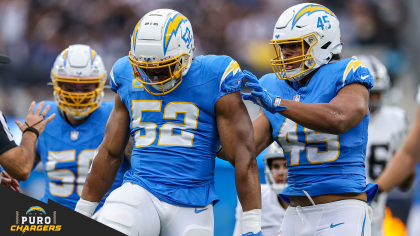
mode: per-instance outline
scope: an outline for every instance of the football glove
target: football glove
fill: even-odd
[[[279,111],[283,111],[287,109],[288,108],[284,106],[280,106],[281,100],[281,98],[270,93],[266,90],[262,88],[258,81],[257,77],[250,72],[245,70],[244,73],[245,78],[247,78],[250,82],[246,82],[246,86],[251,88],[255,91],[253,91],[249,94],[250,93],[241,93],[243,99],[246,100],[250,100],[255,104],[274,114],[278,112]]]

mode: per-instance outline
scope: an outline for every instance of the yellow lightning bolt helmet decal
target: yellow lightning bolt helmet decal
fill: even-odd
[[[221,79],[220,86],[220,88],[223,82],[230,73],[231,71],[233,74],[234,77],[235,75],[238,71],[241,71],[240,67],[238,63],[236,61],[232,60],[229,64],[224,73]]]
[[[176,34],[182,22],[188,21],[188,19],[184,16],[178,13],[176,15],[171,18],[168,19],[168,23],[167,23],[164,35],[163,45],[164,47],[164,55],[165,55],[170,41],[173,35],[177,35]]]
[[[313,13],[319,11],[323,11],[337,18],[335,14],[332,11],[325,7],[321,5],[315,4],[311,4],[302,8],[295,16],[292,23],[292,31],[298,20],[306,14],[308,14],[308,16]]]
[[[28,213],[36,210],[39,211],[44,212],[42,213],[46,214],[43,208],[42,208],[38,206],[33,206],[27,210],[26,214],[28,214]]]
[[[347,65],[343,75],[343,86],[344,86],[346,78],[347,78],[347,76],[351,70],[353,70],[353,74],[359,67],[363,67],[367,68],[366,67],[364,64],[357,60],[351,60]]]
[[[134,30],[133,33],[132,38],[133,36],[132,40],[133,48],[134,52],[136,47],[137,34],[139,29],[140,23],[141,25],[142,18],[141,18],[136,25]]]

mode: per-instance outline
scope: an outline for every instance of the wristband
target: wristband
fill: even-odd
[[[26,128],[23,132],[23,134],[28,131],[32,132],[36,134],[37,138],[39,137],[39,131],[32,127],[30,127]]]
[[[254,210],[243,212],[242,217],[242,233],[244,234],[252,232],[254,234],[256,234],[261,231],[261,209],[254,209]]]
[[[91,218],[99,203],[100,202],[92,202],[84,200],[80,198],[80,199],[77,203],[75,209],[75,211],[86,216]]]

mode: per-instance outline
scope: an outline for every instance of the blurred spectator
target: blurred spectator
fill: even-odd
[[[90,45],[101,55],[108,70],[118,58],[127,55],[130,47],[130,36],[137,21],[148,11],[159,8],[169,8],[177,10],[189,18],[192,24],[197,48],[195,56],[206,54],[228,54],[238,61],[243,69],[249,69],[259,76],[271,71],[269,60],[273,57],[274,51],[268,43],[272,36],[272,30],[280,14],[289,7],[303,1],[299,0],[198,0],[194,1],[184,0],[164,0],[160,1],[148,0],[93,0],[89,1],[79,0],[34,0],[30,1],[20,0],[0,0],[0,48],[11,56],[12,62],[8,67],[0,67],[0,107],[8,116],[22,116],[27,112],[14,105],[17,98],[26,104],[29,100],[52,99],[52,89],[45,86],[50,80],[50,70],[56,56],[69,45],[79,43]],[[404,6],[401,0],[351,0],[345,1],[323,0],[313,0],[330,8],[340,19],[342,38],[346,48],[361,45],[379,45],[394,55],[404,57],[398,36],[404,29],[404,25],[400,23],[405,21]],[[389,71],[399,73],[398,66]]]

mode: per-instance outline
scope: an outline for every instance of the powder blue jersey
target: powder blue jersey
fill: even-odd
[[[59,114],[58,106],[52,101],[46,101],[45,106],[50,105],[51,107],[47,115],[47,117],[54,113],[57,115],[52,121],[48,123],[43,133],[39,136],[37,146],[37,151],[40,155],[44,171],[45,180],[46,184],[45,189],[45,195],[41,200],[46,202],[50,199],[74,210],[77,202],[80,198],[84,184],[96,150],[102,141],[104,136],[106,123],[111,112],[114,106],[114,102],[103,102],[100,107],[90,114],[89,118],[82,124],[72,126],[63,119]],[[124,160],[122,165],[118,172],[117,177],[111,189],[105,196],[100,203],[97,210],[102,206],[110,192],[116,188],[121,186],[124,174],[129,168],[129,162]]]
[[[243,75],[237,62],[226,56],[218,56],[210,55],[195,57],[188,72],[185,76],[183,76],[181,84],[171,92],[165,95],[153,95],[147,92],[139,81],[134,78],[132,66],[127,57],[123,57],[115,63],[111,72],[111,89],[118,93],[130,114],[131,119],[130,130],[135,142],[131,160],[132,168],[124,177],[124,182],[132,182],[141,186],[163,201],[174,205],[195,207],[204,206],[218,201],[215,191],[214,182],[214,174],[216,151],[220,144],[214,107],[219,98],[227,94],[241,90]],[[147,87],[153,91],[153,87]]]
[[[304,127],[277,113],[273,114],[264,110],[265,114],[270,122],[273,130],[272,136],[282,147],[288,162],[289,169],[288,176],[288,186],[279,195],[288,202],[288,196],[305,196],[303,189],[312,196],[336,193],[356,193],[367,192],[368,202],[372,200],[376,193],[377,185],[373,183],[367,185],[365,174],[365,161],[368,130],[369,114],[365,115],[364,119],[355,127],[340,135],[336,135],[318,132]],[[279,80],[275,74],[268,74],[262,77],[260,81],[262,87],[271,93],[286,99],[307,103],[329,103],[344,86],[354,83],[363,84],[369,91],[373,85],[373,79],[368,70],[363,64],[354,59],[347,59],[322,66],[314,75],[307,86],[301,87],[296,83],[289,85],[286,80]]]

